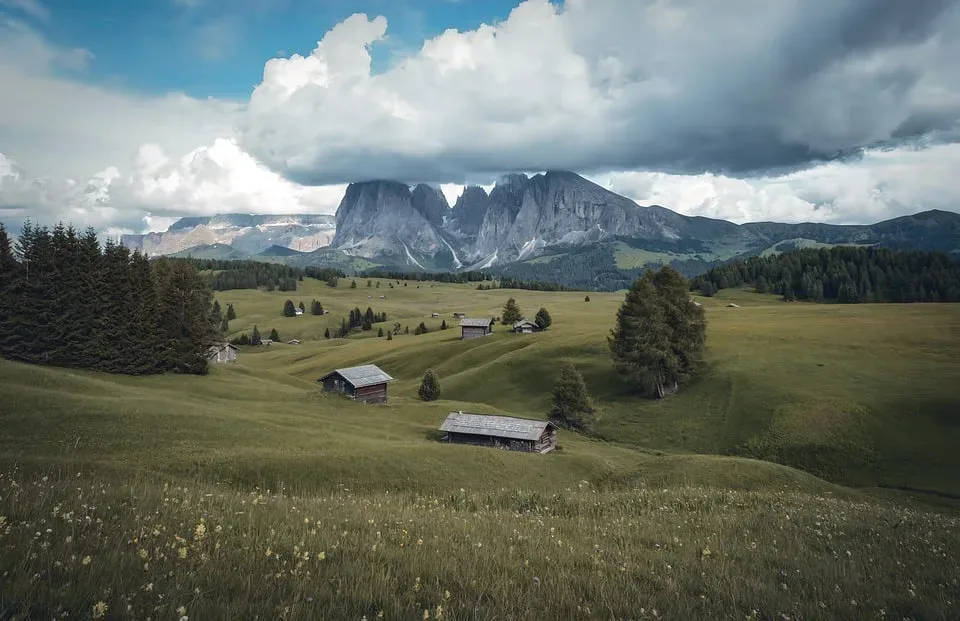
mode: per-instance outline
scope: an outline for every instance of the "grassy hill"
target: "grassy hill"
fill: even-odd
[[[510,291],[431,283],[349,287],[350,278],[333,288],[308,278],[297,293],[238,290],[217,293],[222,307],[232,302],[238,314],[231,331],[277,328],[283,341],[298,337],[304,344],[241,349],[239,364],[214,368],[208,377],[124,377],[0,362],[0,571],[14,578],[0,583],[0,612],[48,618],[65,609],[86,618],[102,600],[109,616],[166,617],[217,618],[425,618],[574,618],[861,618],[885,615],[918,619],[955,619],[960,601],[960,520],[948,497],[959,495],[960,365],[954,350],[960,331],[960,307],[953,305],[787,305],[770,296],[727,290],[703,302],[709,322],[709,374],[674,398],[656,402],[636,398],[612,373],[604,339],[623,295]],[[542,418],[559,360],[575,362],[602,408],[594,439],[561,431],[559,451],[541,456],[437,443],[436,429],[449,410],[459,408]],[[459,329],[438,330],[454,311],[494,316],[512,295],[529,317],[545,305],[555,319],[547,333],[458,341]],[[331,368],[373,361],[396,377],[388,406],[366,406],[321,394],[314,380]],[[377,340],[376,330],[343,340],[322,339],[354,307],[369,307],[412,329],[422,321],[431,333]],[[427,404],[416,400],[416,388],[427,366],[439,373],[443,400]],[[284,318],[283,300],[308,303],[319,298],[331,315]],[[931,494],[909,495],[889,488],[928,490]]]

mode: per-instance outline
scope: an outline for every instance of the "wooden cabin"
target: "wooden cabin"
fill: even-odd
[[[439,429],[444,433],[441,442],[468,444],[524,452],[547,453],[557,447],[557,426],[549,421],[526,419],[496,415],[488,415],[458,411],[450,413]]]
[[[536,322],[524,319],[513,324],[513,332],[527,334],[541,331],[540,326]]]
[[[461,312],[454,312],[452,316],[456,319],[462,319],[466,316],[465,313]]]
[[[337,369],[320,378],[318,382],[322,383],[324,392],[334,392],[346,395],[352,399],[368,403],[386,403],[388,399],[387,384],[395,379],[373,364],[369,364],[349,368]]]
[[[207,353],[207,360],[211,363],[221,363],[236,362],[238,349],[230,343],[219,343],[209,347]]]
[[[468,339],[491,335],[493,333],[494,318],[462,318],[459,324],[462,331],[461,339]]]

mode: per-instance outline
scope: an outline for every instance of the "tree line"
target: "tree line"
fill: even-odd
[[[802,299],[817,302],[831,301],[842,303],[879,302],[960,302],[960,264],[943,252],[908,251],[871,247],[838,246],[829,248],[795,250],[776,255],[738,260],[712,269],[691,281],[691,288],[709,296],[721,289],[752,285],[757,292],[779,294],[786,300]]]
[[[429,281],[445,283],[460,284],[491,280],[492,276],[488,272],[482,271],[442,272],[412,272],[378,269],[374,268],[360,272],[359,276],[363,278],[377,278],[398,281],[415,281],[420,282]]]
[[[72,227],[37,227],[26,222],[14,249],[6,230],[0,224],[0,353],[7,359],[128,374],[147,374],[167,372],[202,374],[207,371],[206,354],[216,332],[212,310],[210,288],[191,263],[172,259],[149,260],[145,255],[109,241],[102,248],[93,229],[80,233]]]
[[[325,281],[339,277],[345,277],[340,269],[315,267],[299,268],[277,263],[272,263],[249,260],[206,259],[186,258],[177,258],[171,260],[190,263],[208,283],[212,290],[217,291],[264,288],[270,291],[296,291],[298,281],[302,281],[305,276]]]

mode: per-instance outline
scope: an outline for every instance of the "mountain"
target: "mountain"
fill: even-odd
[[[403,270],[489,269],[518,278],[543,280],[584,287],[619,287],[647,266],[669,262],[691,276],[731,259],[781,252],[794,248],[842,245],[878,245],[901,249],[938,250],[960,254],[960,213],[928,211],[869,225],[790,224],[762,222],[739,225],[719,219],[685,216],[658,205],[642,206],[568,171],[551,171],[533,176],[513,174],[500,178],[489,193],[479,186],[468,186],[451,208],[439,188],[424,184],[414,186],[387,180],[350,183],[334,217],[233,215],[181,218],[165,232],[123,237],[123,243],[151,254],[183,254],[258,258],[297,266],[331,265],[355,271],[377,266]]]
[[[130,248],[142,250],[149,256],[170,255],[199,246],[219,244],[231,246],[239,255],[256,255],[276,245],[302,252],[309,252],[329,245],[334,235],[335,220],[331,215],[257,215],[227,214],[210,217],[183,217],[163,232],[122,236],[121,242]]]

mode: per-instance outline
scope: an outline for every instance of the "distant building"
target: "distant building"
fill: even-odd
[[[219,343],[209,347],[206,356],[208,361],[212,363],[221,363],[236,362],[238,349],[233,345],[229,343]]]
[[[432,318],[438,318],[440,317],[440,313],[436,312],[432,312],[431,315]]]
[[[395,379],[373,364],[369,364],[350,368],[337,369],[320,378],[318,382],[322,383],[324,392],[335,392],[343,394],[353,399],[367,403],[386,403],[388,399],[387,384]]]
[[[289,341],[288,340],[288,344],[293,345],[300,345],[301,343],[302,342],[298,339],[293,339]]]
[[[468,339],[491,335],[493,333],[494,318],[462,318],[459,324],[462,330],[462,339]]]
[[[452,316],[456,319],[462,319],[465,317],[465,313],[461,312],[454,312]]]
[[[529,320],[523,319],[513,324],[513,331],[517,333],[522,333],[527,334],[541,331],[540,326],[534,322]]]
[[[484,446],[524,452],[548,453],[557,447],[557,426],[549,421],[535,420],[496,415],[488,415],[458,411],[450,413],[439,429],[444,433],[440,441]]]
[[[296,307],[295,310],[295,316],[300,316],[304,314],[304,311],[298,307]]]

